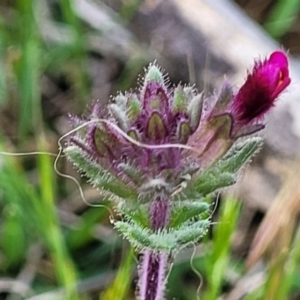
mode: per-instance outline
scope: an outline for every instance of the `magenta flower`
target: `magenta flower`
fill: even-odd
[[[194,135],[189,138],[189,145],[198,148],[201,155],[198,156],[202,166],[209,166],[215,162],[226,153],[237,139],[243,136],[247,136],[259,131],[264,128],[263,118],[272,106],[279,95],[290,83],[287,56],[282,52],[276,51],[263,61],[257,61],[254,66],[253,70],[249,73],[245,82],[237,92],[234,92],[232,87],[227,81],[223,86],[222,90],[217,98],[213,97],[206,98],[204,101],[205,110],[201,119],[200,125]]]
[[[269,109],[273,106],[276,99],[279,95],[290,83],[287,56],[282,52],[276,51],[267,59],[263,61],[257,61],[252,72],[248,74],[246,81],[235,96],[232,105],[232,110],[235,117],[235,121],[243,124],[247,124],[254,121],[254,122],[262,118]]]

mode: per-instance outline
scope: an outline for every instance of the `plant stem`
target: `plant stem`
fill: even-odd
[[[160,195],[158,195],[151,204],[150,209],[150,217],[151,227],[153,231],[157,231],[164,228],[168,225],[169,219],[169,205],[170,207],[169,199],[164,196]]]
[[[168,262],[168,253],[150,250],[144,250],[139,269],[139,280],[138,284],[139,292],[139,300],[164,300],[165,284],[165,279]],[[164,228],[168,225],[169,217],[169,208],[170,204],[167,198],[162,196],[157,196],[151,204],[150,209],[150,215],[151,227],[153,231],[157,231]]]

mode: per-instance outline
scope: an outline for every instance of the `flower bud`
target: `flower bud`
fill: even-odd
[[[290,83],[291,79],[289,78],[288,63],[286,55],[282,52],[276,51],[269,58],[263,61],[258,61],[256,62],[252,72],[248,74],[246,81],[235,96],[232,105],[232,110],[237,121],[244,124],[261,119],[269,109],[273,106],[276,99],[279,95]]]

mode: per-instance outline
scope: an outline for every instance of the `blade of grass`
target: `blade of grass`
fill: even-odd
[[[122,263],[121,264],[118,270],[118,272],[114,281],[109,287],[101,296],[99,300],[103,299],[110,300],[120,300],[127,299],[128,297],[128,293],[130,286],[131,282],[131,278],[130,274],[132,273],[132,269],[134,264],[134,256],[132,248],[131,250],[126,253]]]
[[[290,255],[285,266],[285,270],[282,282],[281,283],[281,287],[279,290],[279,295],[276,299],[288,299],[288,297],[293,286],[293,283],[297,282],[297,276],[299,276],[299,272],[298,267],[300,263],[300,240],[299,236],[298,236],[293,245],[293,247],[290,252]]]
[[[99,223],[103,216],[105,216],[107,212],[105,209],[95,208],[97,209],[93,208],[85,212],[81,217],[80,224],[78,224],[73,230],[72,227],[68,233],[67,232],[66,239],[67,243],[72,250],[78,248],[82,246],[93,239],[94,239],[94,237],[92,233],[93,228]]]
[[[6,204],[2,213],[1,232],[1,236],[0,243],[2,252],[4,255],[5,259],[2,264],[1,269],[7,269],[17,267],[22,261],[25,257],[26,251],[28,247],[28,242],[29,242],[26,238],[26,233],[24,230],[24,225],[21,216],[22,212],[21,212],[19,207],[14,203]]]
[[[264,288],[264,295],[263,299],[270,299],[279,300],[284,299],[288,292],[289,288],[283,289],[282,285],[290,269],[285,269],[291,256],[291,250],[294,233],[297,226],[297,222],[300,209],[300,205],[299,201],[300,197],[299,178],[300,174],[299,167],[299,161],[295,161],[293,166],[286,175],[284,184],[274,200],[257,232],[250,249],[248,260],[248,265],[252,265],[260,259],[261,259],[265,253],[268,263],[267,279]]]
[[[44,220],[46,224],[44,232],[54,263],[54,267],[59,281],[66,289],[67,299],[73,300],[80,299],[76,290],[76,269],[68,253],[60,227],[55,205],[55,189],[53,173],[53,163],[51,158],[46,155],[38,155],[38,168],[40,180],[41,198],[41,204],[43,213],[38,217]],[[45,142],[42,138],[39,143],[41,149],[44,149]]]
[[[16,69],[16,74],[18,79],[20,103],[19,112],[19,133],[20,137],[29,132],[34,130],[36,128],[38,120],[37,119],[40,115],[40,91],[39,84],[41,55],[40,50],[40,42],[37,30],[37,26],[34,13],[35,5],[35,1],[27,0],[23,1],[19,0],[16,7],[18,11],[19,18],[19,35],[18,46],[20,50],[20,57]]]
[[[6,32],[4,28],[3,20],[2,19],[0,15],[0,104],[1,106],[4,102],[5,103],[7,91],[6,84],[6,78],[5,73],[6,75],[5,68],[5,48]]]
[[[221,213],[218,224],[216,226],[214,233],[213,241],[213,245],[211,251],[207,256],[205,260],[205,264],[207,283],[207,288],[202,298],[204,300],[214,300],[218,298],[221,289],[224,276],[230,257],[230,240],[236,226],[240,208],[240,203],[236,200],[227,198],[222,204],[221,209]]]
[[[38,194],[35,188],[27,180],[22,169],[17,160],[9,157],[4,161],[1,162],[0,179],[0,188],[4,204],[15,205],[17,210],[20,211],[18,226],[24,228],[26,238],[26,242],[29,243],[37,238],[42,240],[48,249],[54,263],[54,267],[58,283],[64,287],[67,295],[64,299],[75,300],[79,299],[76,289],[76,272],[75,267],[67,251],[59,223],[55,206],[55,191],[53,175],[53,163],[49,156],[41,155],[39,158],[39,175],[41,180],[40,187],[41,195]],[[16,245],[21,246],[21,241],[17,241]],[[23,251],[26,256],[26,247]],[[10,247],[7,243],[6,247]]]
[[[298,17],[298,14],[300,10],[300,0],[279,0],[270,14],[264,25],[265,29],[269,32],[269,34],[275,38],[279,38],[283,36],[287,32]]]

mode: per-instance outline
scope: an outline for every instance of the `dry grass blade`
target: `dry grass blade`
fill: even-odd
[[[292,240],[298,215],[300,211],[300,187],[299,183],[300,173],[300,159],[298,159],[286,180],[281,190],[276,197],[264,220],[260,226],[253,241],[247,261],[248,268],[256,263],[267,251],[270,256],[270,261],[272,262],[284,254],[290,245]]]

